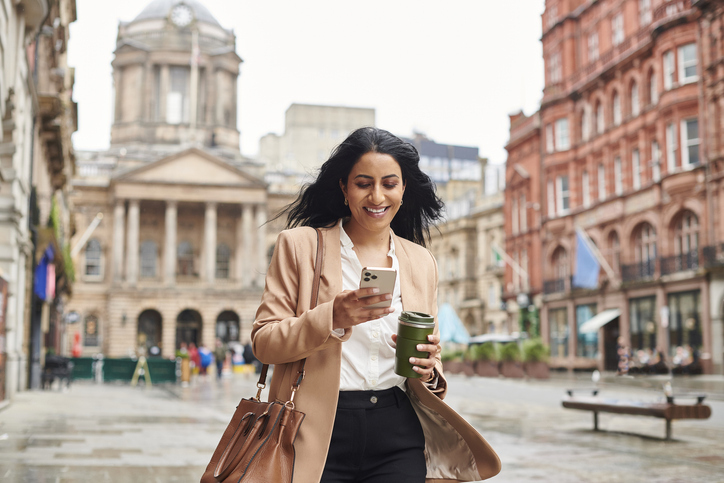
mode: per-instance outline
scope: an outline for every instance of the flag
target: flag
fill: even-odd
[[[577,229],[576,234],[576,269],[571,283],[574,287],[594,289],[598,287],[598,277],[600,269],[600,265],[596,256],[581,232]]]
[[[54,279],[50,285],[48,279],[49,271],[49,267],[52,263],[54,259],[54,251],[51,245],[48,246],[43,255],[35,270],[34,292],[42,301],[49,301],[49,295],[54,295],[55,287]],[[54,266],[50,271],[52,276],[55,277]],[[52,294],[49,293],[49,288],[52,288]]]

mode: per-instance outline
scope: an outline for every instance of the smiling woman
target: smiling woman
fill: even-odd
[[[472,481],[492,477],[501,469],[498,457],[483,438],[443,402],[447,387],[441,364],[438,325],[416,348],[421,354],[408,358],[413,370],[404,377],[395,370],[398,319],[403,311],[437,319],[437,262],[423,244],[429,236],[429,225],[440,218],[443,206],[429,177],[419,169],[419,154],[412,145],[383,130],[369,127],[356,130],[335,149],[321,168],[316,180],[303,188],[298,199],[281,212],[287,215],[287,229],[279,235],[252,333],[253,353],[263,364],[276,364],[268,400],[288,400],[292,381],[298,372],[305,372],[303,389],[296,393],[295,407],[306,414],[295,445],[294,481],[330,483],[341,481],[393,481],[403,483],[422,483],[427,479],[438,481]],[[398,274],[387,294],[373,288],[359,288],[364,266],[391,269]],[[323,250],[318,302],[314,309],[309,302],[312,291],[317,245],[316,232],[309,227],[319,229]]]

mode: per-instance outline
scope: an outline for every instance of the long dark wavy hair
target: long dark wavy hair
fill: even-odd
[[[364,127],[354,131],[339,145],[333,151],[330,158],[322,165],[315,181],[302,187],[297,199],[281,211],[276,217],[287,214],[287,229],[299,226],[324,227],[333,226],[340,218],[352,215],[349,208],[344,203],[344,195],[339,186],[340,179],[346,186],[349,174],[354,166],[364,154],[372,152],[389,155],[395,159],[400,166],[403,180],[405,184],[404,200],[390,226],[397,235],[424,246],[430,237],[429,226],[442,217],[443,203],[436,194],[434,183],[419,167],[419,155],[415,147],[387,131],[372,127]]]

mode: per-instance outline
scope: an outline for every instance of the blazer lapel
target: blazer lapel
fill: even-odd
[[[320,285],[320,293],[319,297],[320,301],[331,301],[343,288],[343,283],[341,263],[340,229],[338,223],[332,227],[321,230],[324,241],[324,246],[322,274],[322,279]]]
[[[414,279],[412,272],[412,268],[410,260],[400,238],[393,233],[393,237],[395,245],[395,254],[398,260],[399,268],[400,286],[403,309],[407,311],[416,309],[414,302],[416,291]]]

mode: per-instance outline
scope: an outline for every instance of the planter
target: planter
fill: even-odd
[[[528,377],[538,379],[548,379],[550,376],[550,370],[548,365],[546,362],[538,361],[532,362],[525,362],[525,371]]]
[[[504,377],[513,378],[521,378],[525,377],[525,373],[522,362],[508,361],[503,361],[501,364],[501,373]]]
[[[464,361],[462,365],[462,373],[467,376],[469,377],[474,375],[475,374],[474,365],[474,361]]]
[[[487,361],[479,360],[475,362],[475,372],[477,376],[484,377],[498,377],[500,373],[499,370],[497,361]]]
[[[443,372],[448,373],[454,374],[463,372],[463,361],[444,361],[443,364]]]

